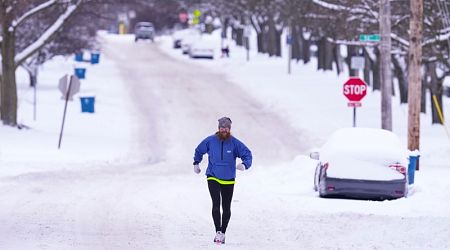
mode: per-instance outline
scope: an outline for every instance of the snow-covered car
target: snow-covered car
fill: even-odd
[[[181,49],[183,54],[189,54],[189,51],[193,43],[201,38],[201,32],[195,29],[190,29],[182,36],[181,45]]]
[[[208,58],[212,59],[214,58],[215,50],[217,44],[217,40],[209,34],[203,34],[200,39],[194,41],[191,45],[189,51],[189,56],[192,58]]]
[[[193,44],[192,44],[190,49],[189,50],[189,56],[192,58],[205,58],[214,59],[214,47],[209,44],[202,43],[201,41],[198,41]]]
[[[179,49],[183,46],[182,45],[183,38],[191,32],[191,29],[181,29],[183,30],[179,30],[173,33],[172,37],[173,43],[173,48],[178,49]]]
[[[408,162],[407,151],[402,145],[398,137],[393,133],[386,130],[370,128],[345,128],[335,131],[327,142],[320,148],[319,152],[314,152],[310,154],[311,158],[318,160],[314,178],[314,189],[319,192],[319,197],[345,197],[361,199],[372,199],[379,200],[400,198],[406,196],[408,192],[408,180],[407,167]]]
[[[154,27],[152,23],[150,22],[138,22],[135,26],[134,32],[135,34],[135,42],[136,42],[140,39],[150,39],[152,42],[154,39]]]

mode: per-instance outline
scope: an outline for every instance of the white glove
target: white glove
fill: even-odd
[[[194,171],[197,175],[198,174],[202,171],[201,170],[198,164],[195,164],[194,167]]]
[[[243,171],[246,169],[244,164],[240,163],[238,165],[237,163],[236,169]]]

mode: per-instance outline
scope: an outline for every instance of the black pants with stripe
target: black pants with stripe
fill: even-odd
[[[225,234],[231,215],[231,204],[233,193],[234,188],[234,184],[229,184],[225,185],[221,184],[214,180],[208,180],[208,186],[212,201],[212,215],[216,231],[220,231]],[[220,207],[222,201],[222,207],[223,213],[221,218]]]

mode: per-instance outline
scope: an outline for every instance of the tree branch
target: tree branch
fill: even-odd
[[[12,26],[13,30],[23,22],[27,19],[31,17],[41,11],[51,7],[59,1],[57,0],[50,0],[48,1],[43,3],[28,11],[20,17],[12,22]]]
[[[67,19],[71,17],[75,11],[80,5],[82,0],[78,0],[78,2],[74,4],[68,6],[65,12],[44,32],[39,38],[26,48],[15,56],[15,66],[16,68],[21,64],[29,57],[46,45],[56,33],[63,25]]]

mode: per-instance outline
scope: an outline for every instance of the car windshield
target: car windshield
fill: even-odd
[[[150,23],[139,23],[137,24],[136,25],[137,30],[139,28],[153,28],[153,25]]]

